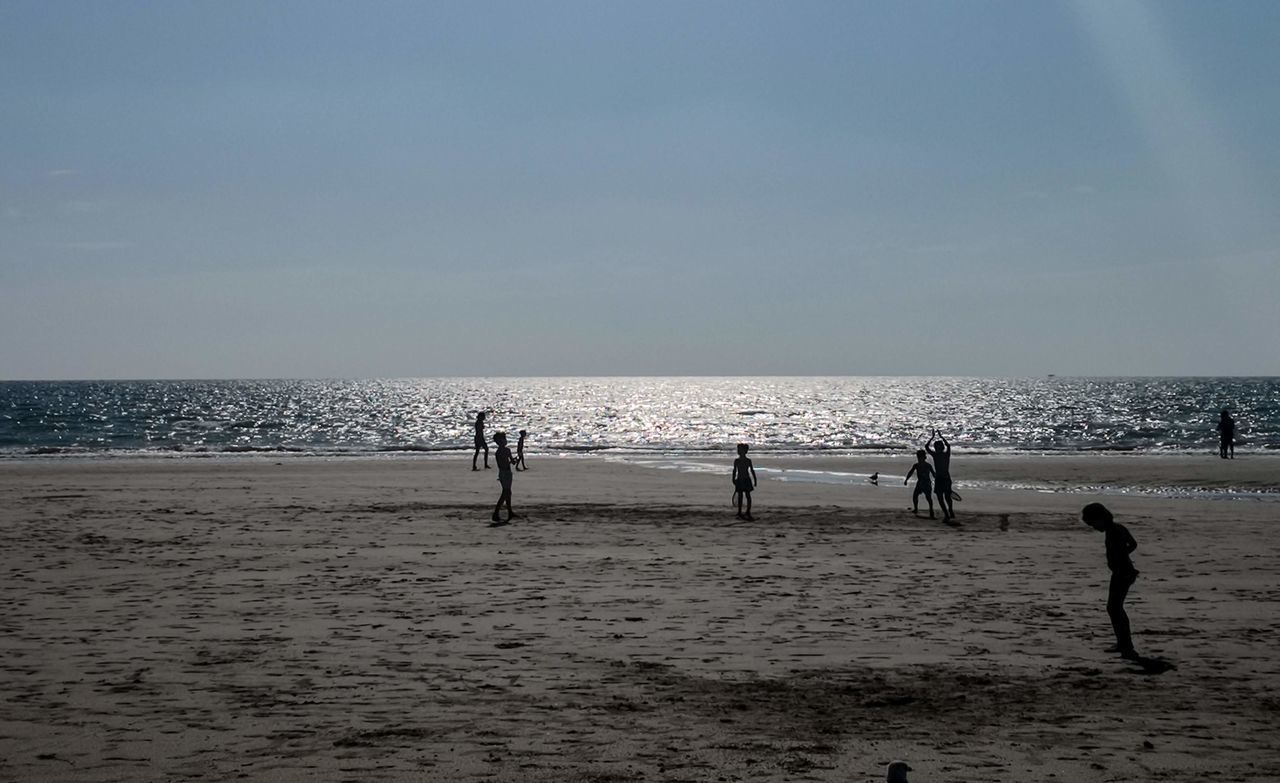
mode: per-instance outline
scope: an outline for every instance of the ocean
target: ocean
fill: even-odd
[[[957,446],[971,453],[1119,451],[1162,454],[1216,452],[1218,412],[1228,407],[1237,422],[1238,452],[1280,451],[1280,378],[1207,378],[721,377],[589,378],[466,378],[311,380],[0,382],[0,458],[198,456],[241,454],[354,455],[470,450],[475,411],[488,410],[487,432],[528,430],[530,448],[539,452],[692,454],[729,450],[743,440],[757,453],[824,454],[910,451],[936,426]]]

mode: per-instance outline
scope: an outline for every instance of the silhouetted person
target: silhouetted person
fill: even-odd
[[[929,508],[929,515],[931,519],[935,518],[932,496],[932,482],[933,468],[928,464],[926,452],[922,449],[916,451],[917,461],[910,469],[904,479],[904,486],[908,483],[914,473],[918,479],[912,495],[913,513],[918,515],[918,499],[923,494],[926,498]]]
[[[1111,573],[1108,596],[1107,609],[1116,637],[1116,645],[1107,652],[1118,652],[1127,659],[1137,659],[1139,655],[1134,650],[1129,619],[1123,605],[1125,599],[1139,572],[1133,565],[1130,555],[1137,547],[1136,541],[1125,527],[1115,522],[1110,511],[1100,503],[1090,503],[1082,509],[1082,520],[1093,528],[1105,534],[1106,560]]]
[[[732,475],[735,491],[734,496],[737,508],[737,518],[753,521],[751,510],[752,501],[751,494],[757,483],[756,476],[752,462],[746,455],[750,446],[745,443],[738,443],[737,448],[738,457],[734,462]],[[744,496],[746,504],[746,509],[744,514],[743,505]]]
[[[516,470],[527,470],[527,466],[525,462],[524,447],[527,435],[527,431],[523,429],[519,431],[519,436],[517,442],[516,456],[514,462]]]
[[[1220,418],[1217,428],[1220,435],[1220,457],[1224,459],[1234,458],[1234,442],[1235,424],[1234,420],[1230,415],[1228,409],[1223,409]]]
[[[512,455],[510,450],[507,446],[507,438],[505,432],[496,432],[493,437],[494,441],[497,446],[496,459],[498,470],[498,478],[501,488],[501,492],[491,518],[496,523],[501,521],[499,514],[500,509],[505,505],[507,509],[507,517],[505,521],[509,522],[514,515],[511,506],[512,484],[513,479],[512,466]]]
[[[926,443],[925,450],[934,460],[934,490],[939,502],[940,509],[943,513],[943,520],[948,521],[955,518],[952,499],[952,483],[950,472],[951,447],[938,430],[934,429],[932,435],[936,440],[931,446]]]
[[[886,779],[887,783],[909,783],[907,775],[912,769],[905,761],[895,760],[888,765],[886,772]]]
[[[483,410],[477,413],[474,425],[475,431],[474,441],[475,445],[475,450],[473,454],[473,471],[478,470],[476,463],[482,449],[484,454],[484,468],[488,470],[490,466],[488,460],[489,452],[484,432],[486,414]]]

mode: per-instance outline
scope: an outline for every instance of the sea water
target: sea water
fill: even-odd
[[[0,457],[22,459],[55,456],[201,456],[252,453],[349,455],[466,450],[472,447],[475,412],[488,411],[486,432],[527,430],[537,451],[683,455],[729,450],[735,442],[750,441],[754,453],[826,454],[911,451],[935,426],[966,452],[1082,452],[1103,450],[1163,454],[1216,452],[1218,412],[1228,407],[1237,422],[1238,452],[1280,451],[1280,378],[1021,378],[898,377],[592,378],[469,378],[305,380],[0,382]]]

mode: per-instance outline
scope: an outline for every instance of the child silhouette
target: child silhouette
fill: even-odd
[[[1105,543],[1107,564],[1111,572],[1107,605],[1107,611],[1112,623],[1117,643],[1109,652],[1119,652],[1122,657],[1129,659],[1138,659],[1132,640],[1129,619],[1123,605],[1125,599],[1139,572],[1133,565],[1130,555],[1137,547],[1136,541],[1125,527],[1115,522],[1110,511],[1100,503],[1090,503],[1082,509],[1082,521],[1106,535]]]
[[[498,478],[502,490],[491,518],[494,523],[501,522],[499,512],[504,503],[507,509],[507,517],[505,521],[509,522],[514,515],[511,506],[512,484],[513,477],[512,470],[512,457],[511,452],[507,445],[507,438],[505,432],[496,432],[493,437],[497,446],[496,459],[498,470]]]
[[[929,515],[931,519],[935,518],[932,496],[932,485],[933,468],[929,465],[926,452],[919,448],[916,452],[917,461],[910,469],[904,479],[904,486],[908,483],[913,473],[917,476],[917,483],[912,493],[913,513],[918,515],[918,499],[923,494],[926,498],[929,508]]]
[[[756,485],[757,481],[752,461],[746,456],[749,446],[745,443],[738,443],[737,448],[738,458],[734,461],[732,476],[735,490],[734,498],[737,509],[737,518],[753,521],[751,510],[752,505],[751,494]],[[745,496],[746,509],[744,514],[743,507],[743,500]]]

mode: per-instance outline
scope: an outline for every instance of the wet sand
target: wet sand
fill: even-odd
[[[892,757],[911,761],[914,781],[1277,780],[1280,776],[1280,601],[1277,503],[1103,496],[1137,538],[1140,578],[1128,602],[1138,648],[1177,666],[1157,675],[1102,651],[1113,641],[1104,608],[1107,578],[1102,536],[1077,521],[1089,493],[965,490],[958,527],[912,516],[896,459],[879,487],[761,480],[753,523],[733,519],[727,455],[723,477],[591,460],[530,458],[531,471],[516,474],[514,523],[492,528],[487,520],[498,491],[495,471],[472,472],[465,459],[17,462],[0,465],[1,599],[0,780],[873,781]],[[1092,457],[967,460],[956,454],[956,479],[986,475],[1090,485],[1117,476],[1144,486],[1269,486],[1279,478],[1269,459]],[[865,472],[862,458],[813,469]]]

